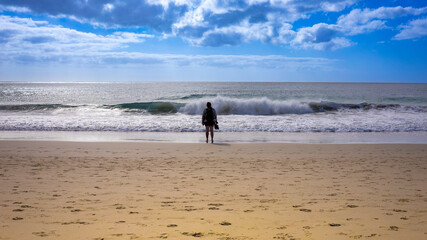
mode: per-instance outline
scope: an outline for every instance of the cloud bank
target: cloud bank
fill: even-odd
[[[133,27],[151,29],[162,36],[167,37],[173,36],[181,38],[196,46],[208,46],[215,47],[228,45],[232,46],[257,41],[269,44],[277,44],[288,45],[295,48],[323,50],[334,50],[355,45],[348,37],[360,34],[364,34],[383,29],[390,28],[387,24],[387,20],[407,16],[415,16],[424,15],[427,11],[427,7],[422,8],[402,7],[382,7],[375,9],[357,9],[357,0],[329,0],[325,1],[311,0],[233,0],[229,1],[217,0],[129,0],[125,1],[117,0],[64,0],[60,1],[44,0],[0,0],[1,9],[11,11],[30,11],[37,14],[46,14],[56,17],[67,17],[91,24],[108,28]],[[309,19],[311,15],[316,13],[341,12],[350,7],[354,8],[349,13],[341,15],[334,24],[318,22],[310,26],[294,28],[293,24],[299,20]],[[418,38],[425,34],[416,35],[408,33],[414,29],[423,28],[424,17],[399,27],[400,31],[393,39],[398,40]],[[36,38],[32,41],[49,41],[53,39]]]
[[[23,64],[30,63],[59,63],[89,65],[135,65],[164,64],[180,66],[206,66],[226,68],[230,67],[239,68],[248,67],[279,68],[293,71],[301,69],[327,69],[335,60],[323,58],[315,58],[289,57],[274,55],[263,56],[255,55],[195,55],[173,54],[152,54],[123,51],[127,44],[143,42],[147,38],[152,38],[152,35],[123,32],[117,32],[105,36],[82,32],[56,25],[52,25],[45,21],[37,21],[27,18],[0,16],[0,42],[3,46],[0,58],[0,62],[14,62]]]

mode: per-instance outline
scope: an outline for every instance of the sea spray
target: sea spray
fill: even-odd
[[[216,110],[218,114],[229,115],[269,115],[292,114],[298,114],[313,113],[313,111],[308,104],[306,104],[296,101],[283,101],[271,100],[265,97],[261,98],[243,99],[239,99],[219,96],[210,100],[213,106]],[[207,99],[200,100],[189,103],[179,109],[179,112],[192,115],[201,113],[206,106]]]

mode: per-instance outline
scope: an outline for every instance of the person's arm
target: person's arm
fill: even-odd
[[[218,123],[217,118],[216,110],[215,109],[213,110],[214,114],[214,120],[217,124]]]

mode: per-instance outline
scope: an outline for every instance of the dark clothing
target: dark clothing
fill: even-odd
[[[216,122],[217,117],[216,112],[214,108],[206,108],[203,113],[204,121],[204,125],[207,126],[213,126],[217,123]]]

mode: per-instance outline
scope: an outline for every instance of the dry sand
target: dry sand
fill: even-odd
[[[353,145],[276,144],[272,143],[234,144],[137,143],[84,143],[62,142],[0,141],[0,239],[229,239],[427,239],[427,145]]]

